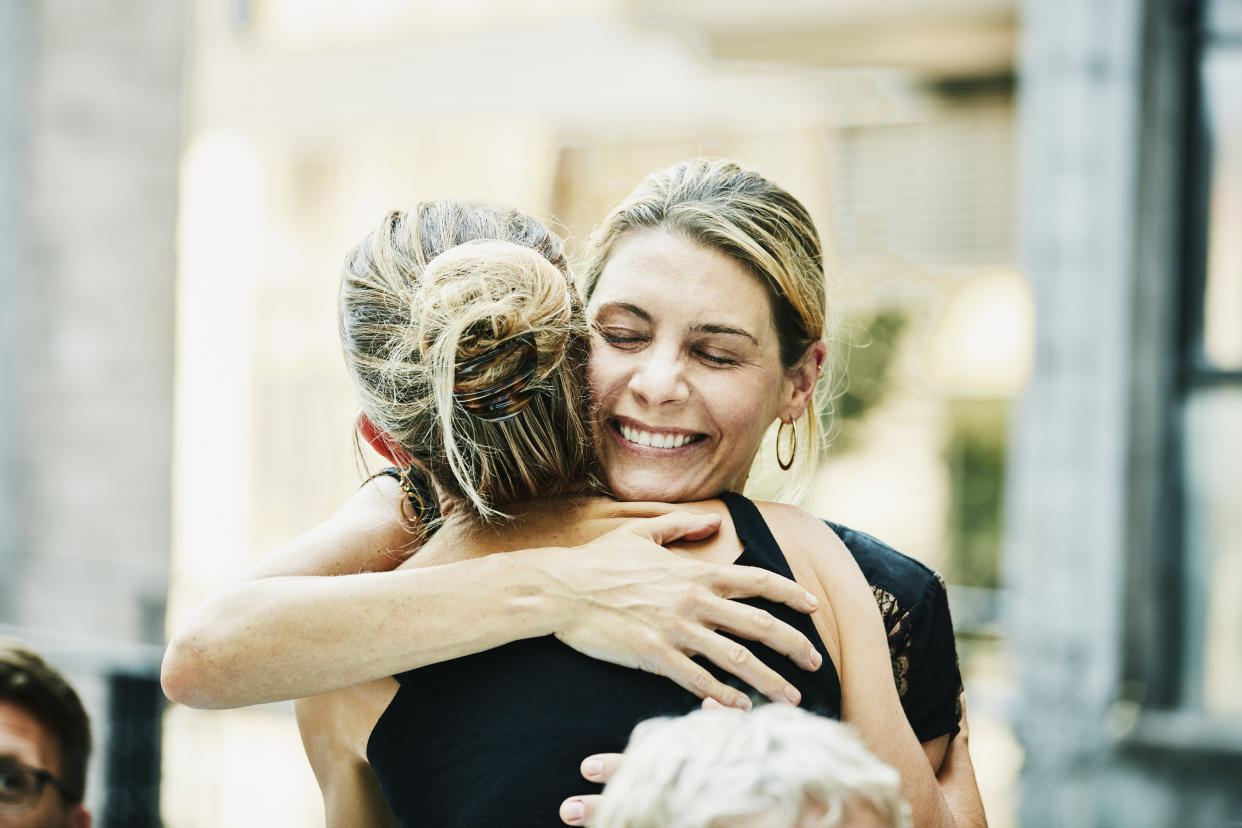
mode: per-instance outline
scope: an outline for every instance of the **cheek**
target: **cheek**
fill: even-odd
[[[731,439],[739,441],[744,444],[738,448],[745,451],[745,444],[751,441],[757,442],[775,415],[779,396],[770,383],[760,376],[723,378],[709,387],[704,387],[703,397],[714,411],[716,420]]]
[[[607,374],[597,357],[592,356],[588,366],[587,377],[590,390],[597,405],[601,405],[607,402],[609,394],[608,384],[606,379]]]
[[[609,349],[597,347],[593,347],[588,365],[587,376],[592,393],[597,404],[606,405],[616,394],[620,385],[624,382],[623,366],[615,354],[610,354]]]

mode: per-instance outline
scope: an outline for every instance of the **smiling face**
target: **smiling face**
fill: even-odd
[[[724,490],[740,491],[766,430],[777,419],[801,414],[795,380],[782,365],[766,287],[738,261],[720,252],[659,229],[635,231],[618,240],[607,261],[587,308],[592,325],[592,352],[589,373],[597,404],[597,441],[607,480],[615,496],[625,500],[687,501],[714,497]]]

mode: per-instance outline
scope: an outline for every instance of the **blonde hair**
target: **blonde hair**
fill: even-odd
[[[560,241],[536,220],[515,211],[444,201],[419,204],[409,212],[391,212],[346,259],[340,295],[340,331],[347,364],[361,394],[363,409],[372,422],[411,455],[448,496],[466,502],[483,521],[508,517],[498,507],[513,501],[586,492],[598,487],[587,409],[586,363],[589,347],[584,313],[565,264]]]
[[[875,758],[847,726],[791,706],[771,704],[748,712],[732,709],[699,710],[680,718],[653,719],[638,725],[631,736],[623,764],[607,784],[593,826],[597,828],[721,828],[761,817],[763,825],[813,825],[817,828],[836,828],[852,804],[869,804],[889,828],[909,828],[910,808],[899,796],[899,773]]]
[[[647,176],[592,234],[580,284],[588,303],[618,240],[628,233],[645,229],[664,229],[696,243],[723,252],[747,267],[767,288],[783,366],[793,368],[812,344],[825,336],[826,287],[820,238],[808,211],[795,197],[763,176],[727,160],[701,158],[680,162]],[[821,439],[816,400],[811,400],[798,427],[798,453],[785,497],[796,497],[804,488],[818,461]]]

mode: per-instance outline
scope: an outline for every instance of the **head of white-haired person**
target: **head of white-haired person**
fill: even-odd
[[[898,773],[874,757],[847,726],[793,707],[770,704],[750,712],[723,708],[697,711],[684,717],[649,720],[636,727],[625,753],[625,761],[606,786],[593,828],[907,828],[910,824],[909,808],[900,797]]]

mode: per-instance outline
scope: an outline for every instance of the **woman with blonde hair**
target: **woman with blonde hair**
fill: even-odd
[[[397,461],[418,467],[434,484],[442,511],[432,536],[401,568],[451,566],[558,537],[576,546],[598,538],[629,517],[673,512],[664,504],[623,504],[606,497],[591,432],[587,364],[590,337],[581,301],[566,275],[529,247],[507,241],[478,240],[451,247],[423,263],[423,234],[470,216],[470,208],[443,202],[434,209],[390,214],[348,259],[341,292],[341,329],[346,361],[362,395],[364,433]],[[540,636],[298,702],[298,718],[331,824],[359,824],[363,814],[383,815],[375,785],[400,824],[469,825],[554,823],[558,803],[578,788],[576,757],[593,746],[620,746],[633,723],[653,715],[684,712],[698,703],[695,696],[656,676],[611,665],[576,652],[550,636]],[[822,630],[806,616],[778,605],[765,606],[813,644],[818,673],[807,674],[758,644],[759,657],[796,689],[791,698],[825,715],[840,716],[841,694],[833,664],[840,660],[838,624],[848,623],[853,611],[838,600],[832,614],[822,613]],[[765,546],[767,540],[747,538],[748,507],[725,500],[691,507],[719,523],[721,531],[686,552],[719,565],[738,560],[744,545]],[[767,558],[752,549],[748,563],[785,575],[792,574],[776,549]],[[833,592],[812,587],[826,609]],[[887,658],[876,662],[887,680]],[[862,603],[875,616],[868,594]]]
[[[859,560],[883,602],[893,656],[890,674],[884,627],[876,617],[879,639],[853,653],[882,655],[884,670],[846,669],[845,709],[877,751],[908,779],[919,824],[952,824],[930,774],[938,768],[959,816],[981,822],[968,754],[949,743],[956,728],[956,671],[943,588],[930,572],[857,532],[825,525],[773,503],[754,509],[739,492],[770,422],[786,423],[778,457],[782,466],[807,461],[807,412],[823,360],[822,266],[813,225],[800,204],[762,177],[724,162],[695,161],[656,174],[605,222],[597,268],[587,268],[592,332],[590,382],[598,404],[595,435],[608,485],[618,496],[682,501],[724,494],[731,523],[742,522],[788,559],[797,582],[812,590],[844,589]],[[809,668],[820,660],[792,618],[774,619],[724,599],[748,589],[808,611],[816,602],[773,575],[730,568],[737,538],[719,503],[700,516],[662,514],[647,535],[658,542],[725,528],[698,559],[662,554],[632,528],[617,528],[603,538],[552,524],[531,532],[506,532],[504,548],[521,551],[452,561],[419,551],[411,571],[337,578],[267,578],[246,583],[208,609],[174,640],[164,667],[169,695],[204,704],[239,703],[318,692],[550,633],[590,655],[668,675],[696,694],[747,707],[746,695],[688,655],[702,654],[772,698],[799,698],[807,684],[716,631],[730,630],[762,640]],[[386,483],[367,488],[335,520],[298,541],[266,574],[335,574],[382,568],[389,549],[417,546],[399,512],[428,504],[408,478],[403,491]],[[410,461],[379,427],[362,420],[363,432],[401,468]],[[876,603],[861,576],[840,602],[855,609],[860,593],[874,615]],[[450,501],[444,525],[429,541],[434,545],[461,504]],[[912,765],[909,756],[921,739],[928,758]],[[652,515],[662,510],[647,503],[626,515]],[[740,205],[721,225],[711,214]],[[801,421],[801,449],[787,431]],[[894,672],[903,694],[889,697]],[[898,723],[908,716],[919,737]],[[288,670],[257,669],[274,661]],[[830,625],[826,649],[837,647]]]

